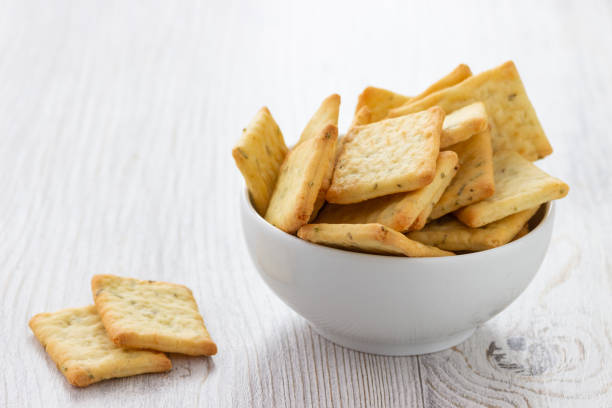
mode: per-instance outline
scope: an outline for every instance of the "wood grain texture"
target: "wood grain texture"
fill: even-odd
[[[0,1],[0,345],[0,406],[219,406],[260,407],[297,406],[483,406],[516,407],[612,405],[612,264],[610,239],[612,228],[609,120],[612,116],[612,7],[608,1],[576,2],[439,2],[434,6],[420,2],[357,3],[238,1],[175,2],[71,1]],[[450,350],[421,357],[394,358],[369,355],[341,348],[315,334],[302,319],[275,298],[258,277],[242,242],[237,201],[243,184],[229,153],[241,130],[260,106],[267,104],[291,144],[325,95],[338,91],[342,96],[340,130],[348,128],[358,93],[368,84],[414,95],[462,61],[477,72],[513,58],[556,153],[537,164],[570,184],[570,195],[559,203],[553,241],[539,274],[517,302],[482,327],[468,341]],[[174,368],[170,373],[112,380],[81,390],[69,386],[27,328],[27,320],[35,313],[91,303],[89,279],[98,272],[178,282],[191,287],[220,353],[212,358],[172,357]]]

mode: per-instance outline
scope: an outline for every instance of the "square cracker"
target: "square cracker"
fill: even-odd
[[[488,130],[480,133],[465,141],[449,147],[449,150],[455,151],[459,158],[459,171],[434,207],[430,216],[431,219],[436,219],[465,206],[478,202],[493,195],[495,188],[493,169],[493,161],[490,134]]]
[[[569,188],[567,184],[549,175],[514,151],[495,152],[493,159],[495,184],[495,192],[491,197],[472,205],[463,208],[455,212],[456,217],[465,224],[474,228],[494,222],[510,215],[539,205],[546,202],[564,197],[568,194]]]
[[[96,306],[108,335],[115,344],[129,348],[143,348],[192,355],[215,355],[218,347],[212,340],[204,324],[191,290],[185,286],[171,283],[141,280],[110,275],[95,275],[92,279],[91,286]]]
[[[34,334],[61,372],[73,386],[83,387],[106,379],[129,376],[146,373],[163,372],[171,369],[171,362],[165,354],[146,350],[128,350],[115,345],[109,338],[94,305],[84,307],[67,309],[51,313],[40,313],[31,318],[29,325]]]
[[[472,73],[469,67],[464,64],[460,64],[449,73],[431,85],[424,91],[410,100],[405,103],[413,102],[422,99],[427,96],[438,91],[455,85],[465,80],[470,77]]]
[[[394,119],[386,120],[350,129],[337,160],[331,186],[327,192],[326,198],[328,202],[340,204],[350,204],[385,195],[415,190],[429,184],[434,178],[437,157],[439,152],[439,141],[444,116],[444,112],[436,106],[428,110]]]
[[[299,143],[309,140],[321,134],[326,127],[332,125],[337,127],[338,121],[340,103],[341,99],[339,95],[333,94],[325,99],[310,120],[303,131],[300,138]],[[327,151],[327,171],[324,177],[315,202],[310,219],[313,219],[325,202],[325,195],[331,183],[334,168],[336,147],[337,142],[328,144]]]
[[[390,111],[388,117],[396,117],[424,110],[433,106],[439,106],[447,112],[451,112],[477,101],[483,102],[489,115],[489,123],[491,128],[493,151],[515,150],[528,159],[532,161],[546,156],[552,152],[552,148],[540,124],[532,105],[528,98],[519,75],[513,62],[509,61],[500,66],[472,77],[456,85],[431,94],[418,101],[410,101],[403,105]]]
[[[535,213],[539,207],[535,207],[509,216],[488,225],[478,228],[471,228],[466,226],[450,215],[431,222],[425,226],[425,228],[419,231],[410,232],[407,237],[424,244],[438,247],[445,250],[456,251],[476,251],[489,249],[503,245],[511,241],[521,229]]]
[[[232,151],[232,155],[238,167],[244,178],[255,208],[260,215],[264,215],[276,183],[280,167],[288,150],[286,146],[280,129],[267,108],[262,107],[243,132],[242,136]]]
[[[412,98],[385,89],[369,86],[359,95],[357,105],[355,111],[355,117],[360,111],[364,112],[363,108],[365,107],[369,113],[368,121],[363,124],[365,124],[379,121],[385,118],[390,110],[400,106],[410,100]]]
[[[458,159],[456,153],[449,151],[441,152],[438,156],[434,181],[423,188],[406,193],[402,193],[380,197],[358,203],[346,205],[328,204],[321,212],[316,220],[317,223],[345,224],[356,224],[379,223],[400,232],[406,231],[413,223],[419,214],[431,204],[439,190],[443,191],[456,173]]]
[[[265,216],[266,220],[285,232],[294,233],[303,225],[307,223],[311,217],[323,180],[328,173],[329,166],[333,166],[333,155],[331,161],[329,153],[333,145],[335,149],[338,134],[336,125],[329,125],[322,130],[320,135],[300,143],[289,152],[282,165],[278,181]]]
[[[386,118],[389,111],[402,105],[422,98],[441,89],[452,86],[468,78],[472,73],[467,65],[461,64],[452,71],[431,85],[424,91],[416,97],[405,96],[382,88],[368,87],[359,95],[357,105],[355,111],[353,125],[363,125],[379,121]]]
[[[486,130],[488,127],[488,120],[485,108],[483,102],[476,102],[448,114],[444,120],[440,143],[440,149],[445,148],[468,139],[476,134]]]
[[[450,256],[455,254],[437,248],[428,246],[409,239],[401,233],[376,223],[368,224],[309,224],[302,227],[298,232],[299,238],[318,244],[370,253],[416,257]]]

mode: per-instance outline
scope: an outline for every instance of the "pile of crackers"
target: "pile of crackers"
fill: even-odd
[[[568,185],[539,169],[533,162],[552,153],[552,148],[541,126],[513,62],[507,63],[474,76],[468,66],[462,64],[418,95],[411,98],[382,88],[368,87],[360,94],[351,126],[344,137],[338,138],[338,120],[340,97],[334,94],[325,99],[306,126],[295,146],[288,150],[281,131],[267,108],[262,108],[247,127],[232,153],[237,165],[245,179],[253,206],[269,223],[286,232],[315,243],[362,252],[413,257],[445,256],[494,248],[527,234],[529,222],[542,204],[566,196],[569,190]]]
[[[97,275],[92,278],[91,286],[95,305],[66,309],[51,313],[41,313],[34,316],[29,323],[30,328],[60,370],[72,385],[83,387],[106,379],[148,373],[169,371],[173,365],[164,352],[180,353],[195,356],[208,356],[216,354],[217,348],[206,328],[191,290],[182,285],[164,282],[146,281],[109,275]]]

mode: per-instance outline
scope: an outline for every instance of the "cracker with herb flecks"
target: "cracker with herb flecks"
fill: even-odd
[[[440,144],[440,149],[445,148],[468,139],[476,134],[486,130],[488,126],[487,114],[483,102],[477,102],[447,114],[444,120]]]
[[[434,207],[430,215],[430,219],[436,219],[465,206],[478,202],[494,194],[495,188],[492,151],[489,131],[487,130],[465,141],[452,146],[447,149],[457,152],[459,159],[459,171]]]
[[[325,128],[333,124],[337,128],[340,102],[340,95],[334,94],[325,99],[308,123],[302,133],[300,138],[299,143],[309,140],[318,136],[323,132]],[[336,147],[336,143],[330,143],[327,148],[327,171],[324,177],[315,202],[310,219],[313,219],[325,202],[325,195],[331,183],[334,168]]]
[[[420,94],[412,98],[405,103],[411,103],[419,100],[429,95],[438,91],[455,85],[465,80],[470,77],[472,73],[469,67],[464,64],[460,64],[449,73],[431,85],[424,91]]]
[[[385,89],[369,86],[359,95],[357,105],[355,111],[355,116],[358,116],[359,112],[361,112],[361,118],[363,121],[366,117],[363,112],[368,112],[367,119],[364,124],[375,122],[385,118],[390,110],[399,106],[400,106],[410,100],[411,98]],[[363,110],[364,107],[368,109]]]
[[[494,248],[510,242],[533,215],[537,212],[538,206],[509,216],[500,220],[479,228],[471,228],[458,221],[450,215],[431,222],[425,226],[422,230],[411,232],[407,234],[409,238],[427,245],[434,246],[445,250],[456,251],[476,251]]]
[[[359,95],[352,126],[359,125],[363,125],[376,122],[386,118],[390,110],[405,104],[422,98],[441,89],[452,86],[462,81],[471,76],[471,71],[467,65],[461,64],[452,71],[431,85],[424,91],[416,97],[405,96],[385,89],[370,86],[364,89],[364,91]]]
[[[83,387],[107,379],[147,373],[163,372],[171,369],[171,362],[165,354],[158,352],[143,350],[133,350],[123,349],[115,344],[109,338],[94,305],[84,307],[67,309],[51,313],[40,313],[31,318],[29,325],[34,334],[61,372],[73,386]]]
[[[309,224],[302,227],[298,232],[299,237],[310,242],[345,249],[349,249],[361,252],[414,257],[448,256],[455,254],[437,248],[428,246],[409,239],[401,233],[377,223],[367,224]]]
[[[185,286],[166,282],[147,281],[110,275],[95,275],[92,279],[91,286],[97,310],[111,340],[117,345],[128,348],[141,348],[192,355],[215,355],[218,347],[212,340],[204,324],[191,290]]]
[[[337,135],[337,127],[329,124],[319,135],[296,145],[287,155],[281,167],[280,174],[267,211],[265,217],[267,221],[284,231],[290,233],[295,233],[302,225],[306,224],[312,215],[315,203],[324,178],[328,173],[328,166],[334,165],[329,158],[330,149],[336,145]]]
[[[429,203],[425,207],[419,214],[408,229],[409,231],[420,230],[425,226],[434,207],[440,199],[442,195],[456,175],[459,168],[458,157],[455,152],[449,151],[442,151],[438,157],[447,156],[453,157],[454,166],[452,168],[444,169],[440,172],[437,171],[436,179],[439,183],[435,183],[434,191]],[[452,152],[453,156],[449,156]]]
[[[433,180],[439,148],[439,143],[444,114],[440,108],[435,107],[426,111],[352,128],[346,136],[346,140],[338,157],[331,185],[326,196],[328,203],[347,204],[359,202],[385,195],[415,190],[425,186]]]
[[[495,192],[491,197],[472,205],[463,208],[455,212],[456,217],[466,225],[475,228],[494,222],[510,215],[537,206],[546,202],[564,197],[568,194],[569,188],[567,184],[560,180],[549,175],[514,151],[504,151],[494,153],[493,159],[495,186]]]
[[[489,122],[491,129],[493,151],[513,150],[532,161],[546,156],[552,152],[552,148],[540,124],[532,105],[528,98],[519,75],[513,62],[509,61],[500,66],[467,79],[453,86],[431,94],[420,100],[410,101],[403,105],[390,111],[388,117],[396,117],[424,110],[433,106],[439,106],[447,112],[451,112],[478,101],[482,101],[489,116]]]
[[[232,151],[232,155],[238,167],[244,178],[255,208],[260,215],[264,215],[277,180],[279,169],[288,150],[286,146],[280,129],[267,108],[262,107],[243,132],[242,136]]]
[[[423,188],[406,193],[400,193],[376,198],[358,203],[345,205],[335,204],[329,204],[324,208],[316,219],[316,223],[348,224],[356,224],[379,223],[400,232],[408,230],[420,213],[430,206],[439,190],[444,190],[457,171],[457,163],[458,159],[456,153],[449,151],[439,153],[434,181]]]

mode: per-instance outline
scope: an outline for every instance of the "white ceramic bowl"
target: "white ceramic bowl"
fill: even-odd
[[[554,218],[554,206],[549,203],[542,207],[534,219],[541,218],[536,227],[524,237],[495,249],[449,257],[425,258],[408,258],[358,253],[313,244],[283,232],[269,224],[254,210],[246,192],[242,196],[241,212],[244,234],[249,252],[263,280],[286,304],[308,321],[315,331],[333,342],[349,348],[369,353],[389,355],[409,355],[429,353],[445,349],[462,342],[474,332],[475,328],[499,313],[521,294],[539,269],[550,241]]]

